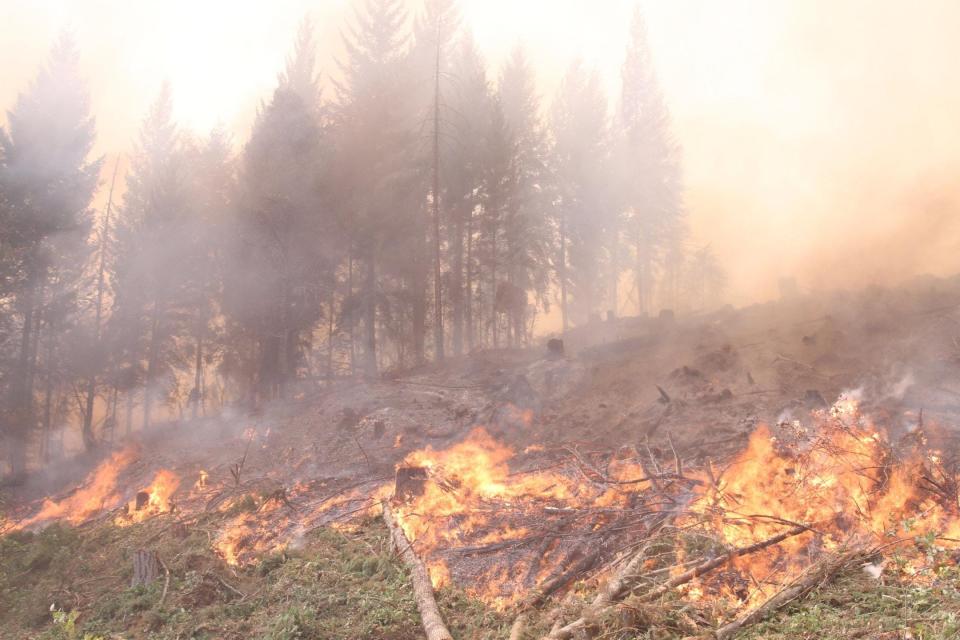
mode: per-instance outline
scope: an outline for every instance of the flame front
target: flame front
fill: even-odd
[[[117,479],[120,472],[137,458],[136,448],[127,448],[113,453],[110,458],[99,465],[87,478],[78,490],[71,495],[59,501],[44,499],[41,509],[33,516],[18,523],[17,528],[25,528],[40,523],[56,520],[64,520],[72,524],[78,524],[103,511],[117,507],[122,500],[117,490]]]

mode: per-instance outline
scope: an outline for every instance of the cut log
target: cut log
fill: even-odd
[[[426,566],[417,555],[391,510],[388,501],[383,501],[382,506],[384,519],[390,532],[393,546],[409,568],[414,589],[415,600],[421,616],[421,620],[428,640],[453,640],[451,635],[442,618],[434,596],[432,585]]]
[[[133,563],[133,576],[131,582],[131,587],[135,587],[141,585],[148,585],[154,581],[159,575],[160,571],[160,564],[156,552],[147,550],[138,550],[134,552]]]
[[[761,621],[791,602],[802,597],[831,580],[844,569],[865,559],[869,555],[864,548],[859,546],[836,555],[831,555],[814,565],[755,609],[735,620],[719,628],[715,633],[716,640],[730,640],[744,628]]]

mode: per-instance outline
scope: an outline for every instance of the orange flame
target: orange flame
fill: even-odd
[[[18,523],[17,528],[21,529],[40,523],[55,520],[65,520],[73,524],[79,524],[100,512],[117,507],[122,500],[116,488],[118,474],[127,466],[137,458],[137,449],[129,447],[123,450],[114,452],[109,459],[101,463],[86,479],[79,489],[67,498],[57,501],[45,499],[39,512],[33,516]]]

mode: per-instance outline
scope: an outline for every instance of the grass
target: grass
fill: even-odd
[[[74,528],[54,525],[38,533],[16,533],[0,538],[0,639],[95,640],[114,638],[170,640],[261,639],[272,640],[411,640],[423,637],[406,570],[390,551],[387,532],[378,520],[366,521],[350,532],[322,529],[310,533],[298,549],[265,555],[253,564],[234,571],[212,552],[207,530],[214,531],[222,515],[212,513],[176,537],[168,519],[158,518],[123,529],[107,523]],[[945,568],[922,588],[890,580],[885,585],[856,570],[739,635],[744,640],[837,640],[849,638],[937,640],[960,637],[960,569]],[[602,637],[623,640],[673,640],[704,632],[703,621],[714,620],[724,612],[693,608],[672,595],[653,605],[624,603],[599,622]],[[438,592],[438,602],[449,627],[458,640],[490,640],[507,638],[514,614],[496,612],[452,587]],[[164,577],[145,587],[130,588],[133,550],[155,548],[171,572],[168,593],[163,599]],[[540,638],[550,627],[545,610],[531,613],[525,638]],[[593,588],[580,583],[568,600],[592,598]]]
[[[204,521],[198,522],[184,538],[174,538],[162,518],[125,528],[104,524],[77,529],[54,525],[38,533],[17,533],[0,538],[0,638],[49,640],[112,637],[165,640],[193,638],[197,640],[262,638],[270,640],[328,639],[410,640],[423,637],[406,570],[389,550],[387,532],[378,521],[369,521],[350,533],[321,528],[309,535],[300,549],[265,556],[258,562],[238,570],[229,569],[211,550]],[[489,609],[455,589],[443,589],[437,597],[453,633],[459,638],[493,639],[505,637],[512,619]],[[147,587],[129,588],[133,551],[139,548],[155,548],[171,572],[169,590],[161,605],[164,576]],[[66,618],[55,624],[51,607],[73,618],[67,630]]]

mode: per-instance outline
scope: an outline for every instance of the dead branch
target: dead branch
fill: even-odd
[[[168,567],[162,559],[158,555],[157,559],[161,566],[165,572],[165,581],[161,597],[158,603],[158,607],[162,607],[167,595],[170,582],[170,572]]]
[[[655,385],[659,393],[660,397],[659,399],[661,403],[666,404],[670,404],[672,400],[668,393],[659,385]]]
[[[655,599],[673,589],[726,564],[736,558],[752,554],[779,543],[787,539],[809,531],[808,527],[796,527],[787,531],[762,541],[747,546],[732,550],[730,553],[722,555],[702,563],[685,572],[674,577],[643,595],[642,600],[647,601]]]
[[[591,620],[610,607],[612,603],[629,591],[629,585],[645,553],[648,542],[594,601],[585,614],[576,620],[564,626],[552,630],[544,640],[567,640],[586,627]],[[796,527],[773,537],[748,546],[735,549],[728,553],[701,563],[661,584],[640,597],[641,601],[648,601],[656,599],[671,590],[726,564],[736,558],[754,553],[779,543],[789,538],[807,532],[808,528]]]
[[[540,605],[550,596],[592,568],[599,559],[600,553],[599,545],[595,545],[594,550],[583,555],[576,561],[561,571],[556,572],[547,579],[531,594],[524,601],[521,605],[521,609],[525,610]]]
[[[844,569],[866,558],[869,554],[864,547],[859,545],[851,549],[824,559],[812,566],[790,583],[749,613],[719,628],[715,633],[716,640],[729,640],[745,627],[759,622],[791,602],[802,597],[831,580]]]
[[[254,434],[252,434],[248,440],[243,456],[239,462],[231,465],[230,472],[235,481],[235,485],[239,487],[240,481],[240,476],[251,445],[254,438]]]
[[[452,640],[452,636],[446,626],[442,618],[434,596],[432,585],[426,566],[413,549],[411,544],[393,514],[387,501],[382,501],[383,518],[390,532],[393,545],[410,570],[414,589],[414,596],[421,616],[421,620],[428,640]]]
[[[552,639],[559,638],[569,638],[585,626],[589,620],[594,619],[616,601],[622,598],[632,587],[636,580],[638,570],[647,557],[647,552],[654,542],[658,533],[675,519],[675,514],[662,519],[656,524],[652,526],[646,540],[641,547],[617,573],[606,584],[580,618],[565,626],[557,623],[546,638]]]

